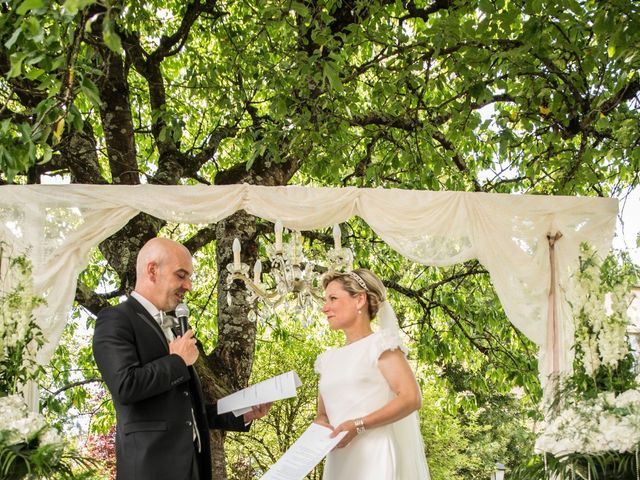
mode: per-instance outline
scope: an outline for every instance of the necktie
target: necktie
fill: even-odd
[[[175,337],[171,329],[174,325],[175,318],[167,314],[163,311],[159,311],[156,315],[155,318],[158,323],[163,331],[164,334],[168,342],[174,341]]]

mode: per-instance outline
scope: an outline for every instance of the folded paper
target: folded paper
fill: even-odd
[[[251,410],[251,407],[283,399],[295,397],[297,393],[297,388],[301,386],[301,382],[297,373],[293,370],[277,376],[276,376],[233,393],[218,400],[217,405],[217,409],[218,413],[233,412],[237,417]]]

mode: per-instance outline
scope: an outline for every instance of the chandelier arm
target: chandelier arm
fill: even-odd
[[[257,285],[246,275],[240,272],[233,272],[231,275],[231,280],[240,280],[251,290],[257,295],[263,298],[268,298],[270,299],[278,295],[276,294],[270,293],[263,289]]]

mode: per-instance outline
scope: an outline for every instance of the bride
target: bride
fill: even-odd
[[[331,349],[318,356],[315,367],[320,376],[317,414],[315,422],[333,429],[332,437],[343,431],[348,432],[326,459],[323,480],[426,480],[430,478],[418,421],[417,411],[421,405],[421,394],[414,375],[405,357],[407,351],[400,338],[397,320],[392,308],[385,299],[385,288],[379,278],[367,269],[357,269],[348,273],[330,272],[324,277],[325,303],[323,310],[331,329],[338,329],[344,332],[347,343],[342,347]],[[380,328],[375,333],[371,327],[371,321],[377,314],[380,319]]]

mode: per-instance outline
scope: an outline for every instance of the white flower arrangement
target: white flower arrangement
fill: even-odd
[[[21,444],[29,444],[36,443],[41,446],[48,445],[63,447],[62,439],[59,434],[55,429],[48,426],[44,417],[39,413],[30,411],[21,396],[16,394],[0,398],[0,443],[6,446],[13,446]]]
[[[608,368],[614,368],[629,354],[629,346],[626,336],[626,332],[629,322],[626,311],[628,307],[631,293],[627,278],[623,276],[615,280],[613,285],[602,280],[601,276],[603,265],[596,258],[594,254],[587,249],[585,253],[590,256],[583,260],[581,268],[576,274],[572,287],[567,293],[567,299],[574,315],[575,323],[575,341],[583,355],[583,367],[588,375],[593,376],[602,364]]]
[[[86,470],[94,464],[93,460],[85,458],[67,446],[56,430],[48,425],[42,414],[30,411],[18,391],[28,380],[36,380],[42,369],[36,362],[36,355],[43,342],[43,335],[34,318],[33,310],[43,303],[43,299],[33,294],[33,282],[30,263],[25,256],[9,256],[4,244],[0,241],[0,270],[2,281],[0,285],[0,478],[4,480],[31,478],[75,478],[77,468]]]
[[[33,316],[34,309],[45,302],[43,298],[33,293],[33,283],[31,265],[26,256],[10,256],[4,245],[0,242],[0,271],[3,279],[0,291],[0,395],[16,393],[21,385],[36,377],[41,370],[36,361],[37,350],[43,345],[43,335]]]
[[[623,478],[630,473],[629,466],[637,464],[640,441],[640,384],[634,373],[633,359],[626,334],[629,322],[627,311],[630,300],[630,285],[638,279],[636,268],[621,262],[611,255],[601,262],[587,245],[583,245],[580,271],[573,277],[573,285],[566,293],[566,299],[571,308],[575,322],[574,369],[571,375],[555,379],[558,390],[544,407],[546,419],[541,425],[535,447],[536,453],[544,455],[545,472],[555,478],[568,478],[568,472],[582,471],[583,478]],[[551,473],[548,469],[548,463],[554,467]]]
[[[63,440],[57,431],[48,425],[44,417],[39,413],[30,411],[20,394],[0,397],[0,457],[3,461],[0,465],[0,478],[7,479],[38,478],[52,478],[56,474],[61,474],[60,478],[72,478],[71,465],[68,460],[75,456],[68,454]]]
[[[621,452],[634,452],[640,440],[640,391],[633,389],[617,395],[611,392],[601,392],[596,398],[576,401],[568,401],[559,414],[542,425],[542,433],[536,441],[535,448],[536,453],[547,452],[559,457],[574,453],[598,454],[610,451]]]

